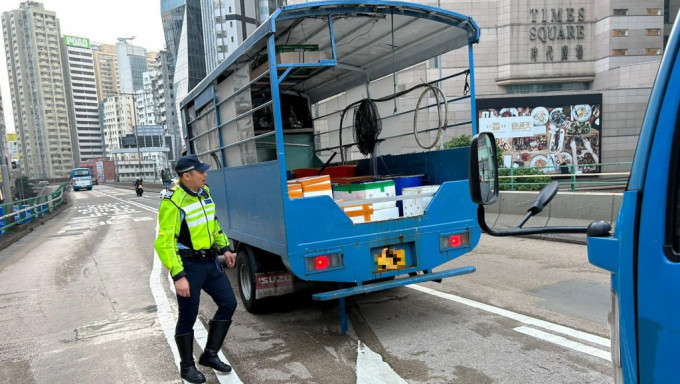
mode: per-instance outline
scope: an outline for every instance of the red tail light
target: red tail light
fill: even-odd
[[[462,245],[462,238],[460,234],[456,234],[454,235],[450,235],[448,241],[448,243],[449,247],[454,248],[456,248]]]
[[[305,256],[306,266],[307,273],[322,272],[330,271],[334,269],[341,268],[344,266],[343,257],[342,253],[326,253],[328,254]]]
[[[454,249],[464,247],[469,245],[470,241],[470,236],[469,232],[460,232],[462,233],[446,234],[440,235],[439,240],[440,250],[444,251],[448,249]]]
[[[315,266],[317,271],[325,269],[329,267],[330,265],[330,259],[328,255],[323,255],[319,256],[315,256]]]

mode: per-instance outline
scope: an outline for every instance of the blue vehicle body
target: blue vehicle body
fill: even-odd
[[[83,189],[92,190],[93,186],[92,181],[92,174],[90,168],[75,168],[71,170],[71,184],[74,191]]]
[[[641,131],[630,177],[618,217],[614,236],[588,237],[589,260],[593,264],[611,272],[612,306],[610,325],[612,332],[612,354],[616,381],[628,383],[677,383],[680,373],[677,357],[680,352],[680,306],[676,305],[680,293],[680,251],[678,247],[678,226],[680,219],[678,190],[680,163],[679,151],[680,115],[680,29],[676,19],[651,95]]]

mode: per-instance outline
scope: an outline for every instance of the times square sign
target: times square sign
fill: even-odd
[[[529,12],[531,24],[529,28],[530,56],[532,62],[553,62],[583,60],[583,41],[585,33],[585,8],[531,8]]]

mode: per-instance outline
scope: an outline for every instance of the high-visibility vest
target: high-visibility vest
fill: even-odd
[[[175,280],[184,276],[184,270],[181,258],[178,252],[178,242],[182,241],[183,246],[196,250],[209,249],[215,246],[219,255],[229,250],[229,240],[223,232],[215,215],[215,206],[207,186],[196,194],[187,191],[181,185],[172,188],[161,201],[158,217],[158,234],[154,244],[155,249],[161,261],[170,272]]]

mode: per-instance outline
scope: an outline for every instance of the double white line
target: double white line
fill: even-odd
[[[514,328],[515,331],[534,337],[574,350],[607,360],[611,362],[611,355],[609,351],[581,343],[572,339],[577,339],[585,341],[589,343],[606,347],[610,347],[611,344],[609,339],[594,335],[574,329],[534,318],[514,312],[454,295],[437,291],[420,285],[408,285],[407,287],[415,290],[462,304],[479,309],[515,320],[526,325]],[[526,326],[527,325],[542,328],[550,331],[554,333],[550,333]],[[570,339],[554,334],[556,333],[570,337]]]

